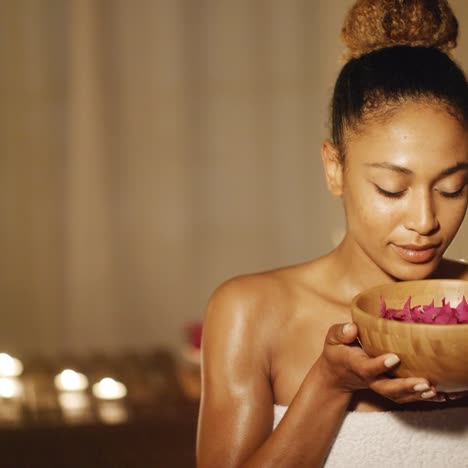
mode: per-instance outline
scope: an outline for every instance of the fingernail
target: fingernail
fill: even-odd
[[[427,391],[421,394],[421,398],[424,399],[428,399],[433,397],[437,394],[432,390],[428,391]]]
[[[384,363],[385,367],[390,368],[400,362],[400,360],[398,356],[394,354],[385,359]]]
[[[429,390],[430,386],[426,383],[418,383],[420,384],[416,384],[413,388],[415,392],[421,392]]]
[[[448,393],[447,396],[449,400],[455,400],[459,399],[463,397],[463,394],[455,393]]]
[[[351,323],[346,323],[343,327],[342,331],[345,335],[349,333],[351,331],[352,325]]]

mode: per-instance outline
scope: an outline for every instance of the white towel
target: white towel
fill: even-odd
[[[347,412],[324,466],[328,468],[418,468],[468,468],[468,407],[439,409],[428,411],[356,412]],[[289,407],[274,405],[274,430]]]

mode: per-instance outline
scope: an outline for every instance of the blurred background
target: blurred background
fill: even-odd
[[[328,107],[342,49],[338,34],[345,14],[353,0],[134,0],[0,0],[0,308],[1,312],[0,348],[17,354],[96,349],[147,349],[157,344],[175,348],[180,342],[184,322],[201,319],[209,295],[219,283],[234,275],[304,261],[329,251],[343,231],[341,203],[328,195],[322,174],[319,145],[328,135]],[[463,0],[450,1],[462,26],[457,58],[468,68],[468,4]],[[468,256],[465,224],[449,254],[456,258]]]
[[[320,158],[321,143],[329,134],[329,105],[343,50],[339,36],[345,13],[354,0],[0,0],[0,349],[24,360],[24,373],[20,382],[11,370],[12,358],[0,354],[0,462],[2,467],[193,466],[197,408],[199,325],[209,296],[221,282],[235,275],[306,261],[327,252],[340,241],[345,227],[340,202],[327,193]],[[105,376],[115,376],[127,385],[128,395],[115,407],[89,388],[69,393],[54,384],[53,376],[67,366],[85,372],[90,384]],[[464,0],[450,0],[462,27],[456,57],[468,71],[468,3]],[[453,258],[468,258],[467,221],[447,254]],[[62,397],[79,396],[71,406]]]

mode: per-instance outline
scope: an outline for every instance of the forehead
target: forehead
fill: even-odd
[[[351,131],[346,146],[346,156],[348,164],[361,163],[389,162],[403,166],[415,171],[419,169],[437,169],[446,167],[458,162],[468,161],[468,128],[463,126],[459,121],[440,105],[413,103],[407,103],[399,107],[384,121],[370,118],[356,133]]]

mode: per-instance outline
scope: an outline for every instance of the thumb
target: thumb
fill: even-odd
[[[327,343],[333,345],[346,344],[350,344],[356,339],[357,335],[357,328],[355,324],[351,322],[343,324],[336,324],[331,327],[328,332],[326,340]]]

